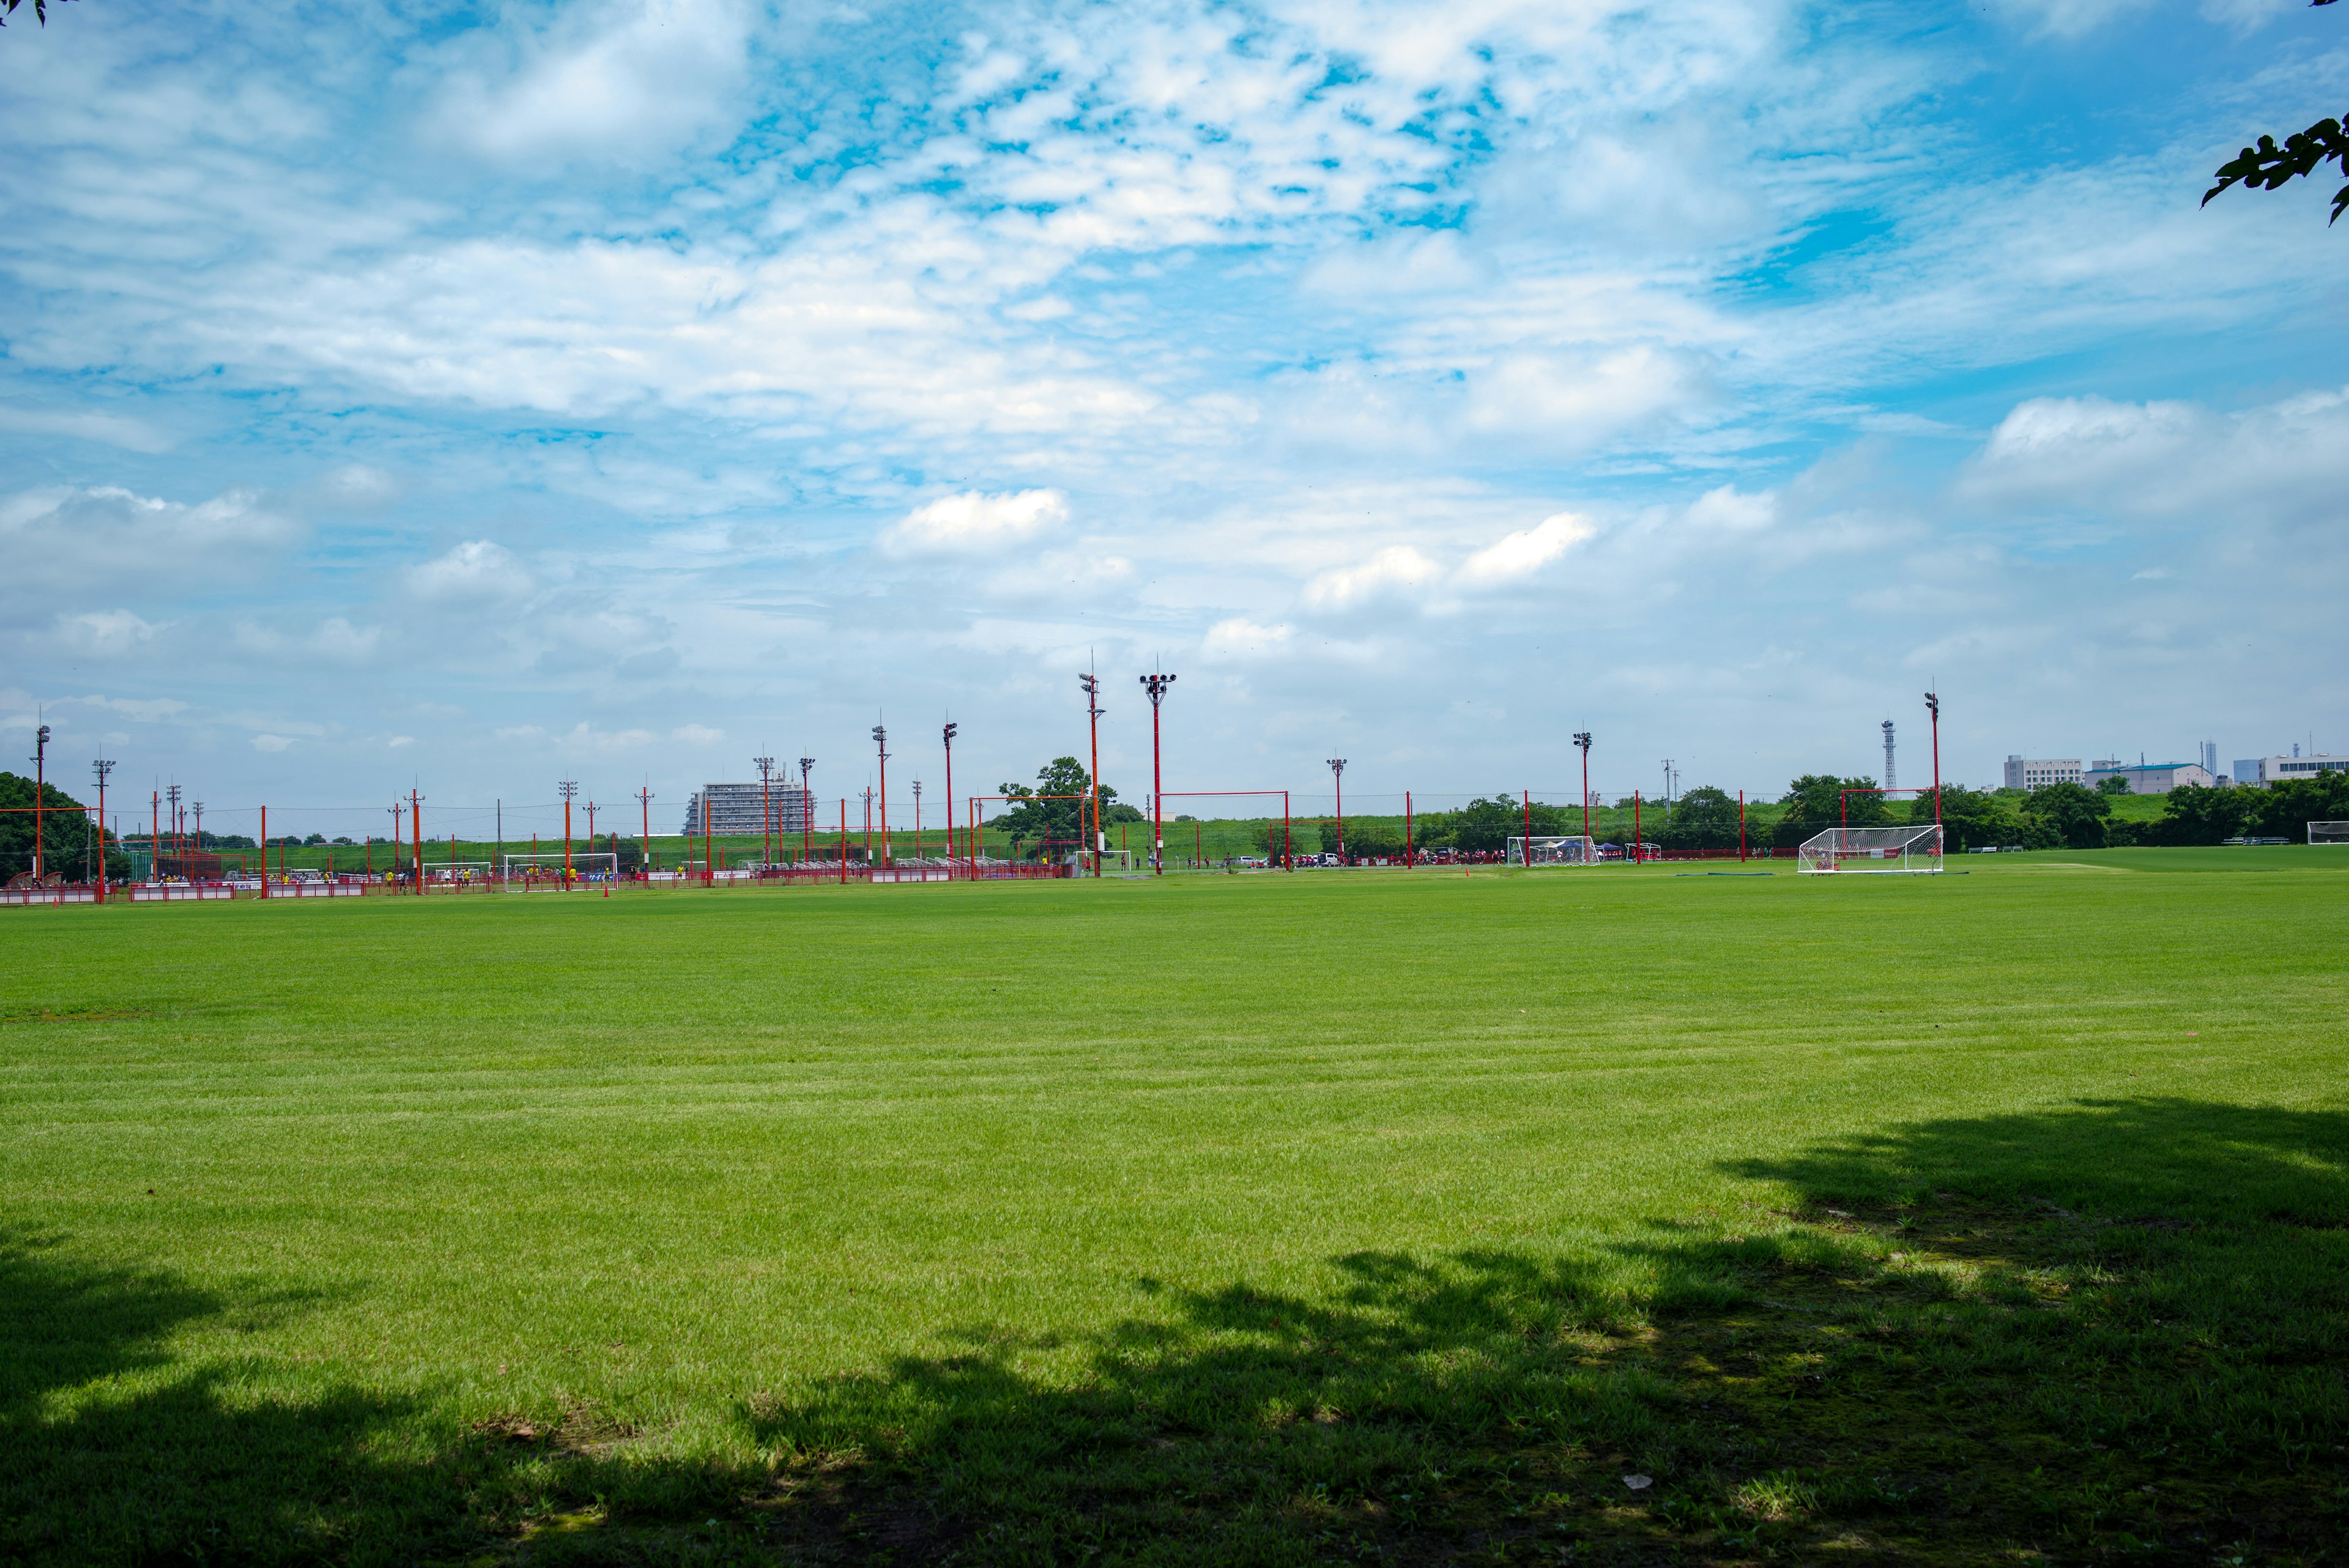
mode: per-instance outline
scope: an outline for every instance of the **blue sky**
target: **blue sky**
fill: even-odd
[[[142,798],[153,780],[355,833],[411,784],[449,805],[545,803],[564,775],[607,802],[651,787],[657,829],[702,778],[750,776],[750,756],[813,754],[821,795],[864,788],[876,716],[893,729],[892,797],[937,773],[937,725],[959,722],[957,790],[1022,776],[1083,740],[1076,670],[1096,658],[1110,691],[1102,771],[1131,796],[1149,787],[1144,670],[1170,668],[1167,788],[1324,787],[1324,757],[1349,756],[1349,797],[1578,787],[1568,732],[1594,730],[1593,784],[1609,795],[1680,778],[1775,794],[1796,771],[1876,772],[1878,720],[1901,724],[1904,784],[1927,775],[1920,691],[1942,691],[1946,774],[1991,784],[2005,753],[2239,757],[2305,742],[2344,750],[2346,249],[2316,183],[2195,206],[2211,169],[2257,130],[2302,127],[2349,97],[2349,16],[2283,3],[1683,4],[764,5],[721,0],[468,7],[183,5],[78,0],[0,33],[0,88],[16,144],[0,173],[1,725],[24,752],[38,709],[75,783],[101,752]]]

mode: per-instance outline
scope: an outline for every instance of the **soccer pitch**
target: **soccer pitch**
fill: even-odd
[[[2337,1560],[2349,1536],[2349,854],[2297,848],[1981,857],[1938,878],[1797,878],[1786,866],[1384,873],[5,911],[0,937],[0,1556],[14,1559],[1172,1562],[1841,1560],[2066,1561],[2147,1547],[2248,1562]]]

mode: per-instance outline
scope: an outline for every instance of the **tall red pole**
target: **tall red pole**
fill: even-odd
[[[36,884],[41,880],[46,870],[43,839],[46,744],[50,736],[50,727],[42,722],[36,729],[36,784],[35,806],[36,830],[32,857],[32,868]]]
[[[1413,833],[1413,811],[1412,792],[1406,790],[1406,868],[1412,867],[1415,863]]]
[[[260,807],[261,896],[265,899],[270,896],[268,876],[268,856],[269,841],[266,826],[266,805]]]
[[[420,794],[411,788],[411,846],[413,850],[417,893],[420,896],[424,890],[423,863],[421,854],[420,815]]]
[[[160,882],[160,869],[156,858],[160,852],[160,793],[150,792],[150,877]],[[264,854],[264,879],[265,885],[266,839],[265,826],[263,836]]]
[[[1739,801],[1740,821],[1740,863],[1744,863],[1747,858],[1746,809],[1745,801],[1745,792],[1741,788]]]
[[[1174,675],[1156,671],[1138,679],[1147,691],[1153,707],[1153,845],[1154,874],[1163,876],[1164,867],[1163,828],[1163,778],[1161,759],[1159,710],[1164,697],[1177,677]]]
[[[946,786],[947,792],[946,813],[949,872],[956,855],[953,828],[953,797],[951,773],[951,746],[958,727],[950,722],[943,726],[942,735],[946,758]]]
[[[1284,871],[1293,872],[1292,815],[1288,791],[1284,790],[1282,853]]]
[[[576,791],[575,781],[565,780],[559,782],[558,790],[564,801],[564,861],[563,889],[569,892],[572,879],[572,802]],[[703,805],[706,816],[708,805],[706,795]]]
[[[642,863],[640,867],[640,879],[648,880],[651,867],[649,841],[649,803],[652,794],[647,785],[640,787]]]
[[[812,838],[813,799],[809,782],[813,759],[802,755],[798,761],[802,781],[802,860],[812,862]]]
[[[847,884],[849,838],[846,811],[846,799],[843,798],[840,803],[840,832],[839,880],[842,885]]]
[[[702,815],[705,836],[705,887],[714,887],[714,834],[712,804],[709,790],[705,786]]]
[[[772,767],[772,758],[761,757],[753,759],[761,771],[761,811],[762,846],[761,867],[761,876],[771,860],[771,819],[770,801],[770,782]]]
[[[1524,807],[1525,839],[1526,845],[1526,867],[1531,868],[1531,825],[1529,791],[1521,792]]]
[[[885,749],[885,728],[876,724],[872,732],[876,743],[878,758],[880,794],[880,864],[886,865],[891,858],[886,817],[886,781],[885,765],[888,754]],[[868,862],[870,859],[870,848],[868,843]]]
[[[1937,693],[1929,691],[1925,697],[1931,718],[1935,818],[1937,826],[1941,824],[1941,785],[1939,769],[1938,748],[1938,733],[1939,701]]]
[[[1643,858],[1643,841],[1640,826],[1640,795],[1635,789],[1634,805],[1634,830],[1632,845],[1632,860],[1639,864]]]
[[[1573,741],[1581,753],[1582,772],[1582,809],[1584,837],[1587,842],[1590,837],[1590,796],[1588,774],[1589,751],[1592,739],[1590,732],[1578,732],[1573,734]]]
[[[107,895],[105,792],[108,774],[116,764],[111,760],[100,760],[94,763],[98,787],[98,903],[105,903]]]
[[[1102,874],[1102,852],[1105,847],[1105,835],[1102,830],[1098,756],[1098,719],[1104,711],[1099,703],[1099,685],[1096,672],[1090,671],[1080,677],[1080,684],[1087,698],[1091,735],[1093,873],[1097,880]]]

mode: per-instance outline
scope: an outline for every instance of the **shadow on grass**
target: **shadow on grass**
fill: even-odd
[[[2322,1559],[2348,1547],[2349,1116],[2138,1099],[1914,1126],[1736,1168],[1768,1194],[1752,1211],[1647,1223],[1567,1259],[1496,1247],[1423,1258],[1364,1252],[1336,1259],[1337,1284],[1314,1298],[1236,1286],[1190,1293],[1140,1281],[1138,1313],[1079,1345],[1081,1374],[1040,1379],[1017,1329],[973,1329],[966,1355],[903,1362],[791,1397],[747,1400],[731,1451],[690,1460],[562,1444],[563,1412],[542,1412],[532,1441],[457,1429],[436,1409],[337,1394],[293,1408],[240,1400],[226,1374],[175,1375],[165,1345],[175,1326],[242,1310],[157,1279],[75,1275],[25,1245],[6,1253],[0,1547],[66,1559],[174,1555],[406,1561],[502,1542],[523,1556],[647,1560],[1305,1562],[1371,1555],[1405,1561],[1754,1561],[1771,1554],[1964,1558],[2178,1551]],[[530,1532],[527,1521],[568,1509],[585,1529]]]

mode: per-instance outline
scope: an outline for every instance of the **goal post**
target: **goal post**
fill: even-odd
[[[2349,821],[2309,821],[2307,825],[2308,843],[2312,846],[2349,846]]]
[[[1938,824],[1886,826],[1829,828],[1803,842],[1798,851],[1799,874],[1937,874],[1943,869],[1943,828]]]
[[[1537,836],[1529,838],[1520,836],[1507,838],[1507,864],[1534,867],[1548,865],[1589,866],[1600,863],[1595,841],[1587,836]]]
[[[508,881],[562,880],[565,856],[559,854],[508,854],[503,860],[503,880]],[[574,876],[579,881],[618,881],[617,854],[610,851],[575,851],[568,857]]]

